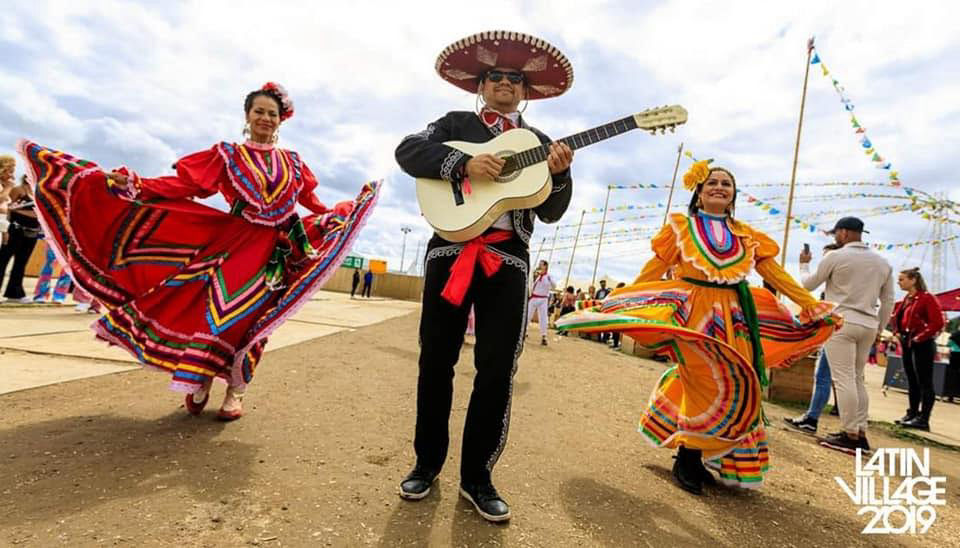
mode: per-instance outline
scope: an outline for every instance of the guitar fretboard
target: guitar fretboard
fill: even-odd
[[[636,121],[633,116],[629,116],[558,140],[566,144],[574,150],[584,147],[638,128]],[[549,151],[549,144],[544,144],[537,147],[525,150],[505,158],[505,164],[502,169],[503,174],[514,172],[535,164],[546,161]]]

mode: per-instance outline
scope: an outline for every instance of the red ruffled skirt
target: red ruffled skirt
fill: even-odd
[[[92,325],[97,337],[127,350],[146,366],[172,373],[172,389],[191,393],[216,376],[237,387],[250,383],[270,333],[306,302],[338,267],[377,201],[379,183],[365,183],[348,215],[335,211],[302,219],[306,235],[315,252],[306,256],[286,230],[254,224],[237,217],[185,199],[144,202],[122,198],[109,189],[103,172],[94,164],[24,140],[19,146],[36,192],[36,208],[48,240],[62,264],[67,264],[75,283],[105,305],[108,312]]]

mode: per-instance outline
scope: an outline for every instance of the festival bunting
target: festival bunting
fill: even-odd
[[[899,173],[892,168],[892,163],[884,159],[876,150],[872,142],[866,134],[866,130],[854,114],[855,106],[847,94],[845,89],[835,77],[830,76],[830,72],[814,47],[811,65],[820,64],[823,76],[829,78],[836,92],[839,96],[843,107],[850,117],[851,125],[855,132],[866,155],[870,156],[871,160],[876,168],[889,171],[888,176],[889,186],[900,187]]]
[[[795,186],[799,188],[806,187],[858,186],[879,187],[890,188],[890,183],[872,181],[836,181],[818,182],[808,181],[804,182],[798,181]],[[612,185],[608,185],[608,188],[613,189],[625,190],[656,189],[669,190],[670,185],[648,183],[650,184]],[[761,188],[790,187],[790,182],[761,182],[759,183],[752,183],[738,184],[738,188]],[[915,188],[903,187],[905,191],[914,192],[919,192]]]
[[[874,243],[868,244],[872,247],[879,250],[906,249],[916,247],[931,245],[937,245],[958,239],[960,236],[956,235],[952,235],[943,238],[906,243]]]

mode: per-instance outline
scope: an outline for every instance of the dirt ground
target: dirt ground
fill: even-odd
[[[397,497],[397,484],[411,466],[416,376],[418,314],[267,353],[247,397],[248,416],[230,425],[213,420],[224,387],[217,386],[209,408],[199,419],[185,414],[180,396],[166,389],[166,376],[138,370],[0,396],[0,545],[257,546],[716,546],[956,546],[960,533],[960,452],[931,449],[934,475],[947,475],[947,502],[931,531],[922,536],[860,535],[866,522],[832,478],[853,479],[854,458],[818,447],[811,437],[784,431],[776,425],[795,411],[768,404],[773,471],[760,492],[715,487],[699,498],[679,490],[670,478],[671,451],[652,449],[635,430],[636,418],[663,366],[616,353],[599,344],[573,338],[526,346],[516,378],[510,439],[494,475],[496,484],[513,509],[514,519],[505,526],[483,522],[457,492],[460,435],[473,375],[472,347],[465,347],[456,375],[451,457],[433,494],[418,504]],[[873,446],[917,446],[873,431]]]

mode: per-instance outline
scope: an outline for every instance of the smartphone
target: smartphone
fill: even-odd
[[[810,253],[810,247],[809,243],[804,243],[803,249],[804,253]]]

